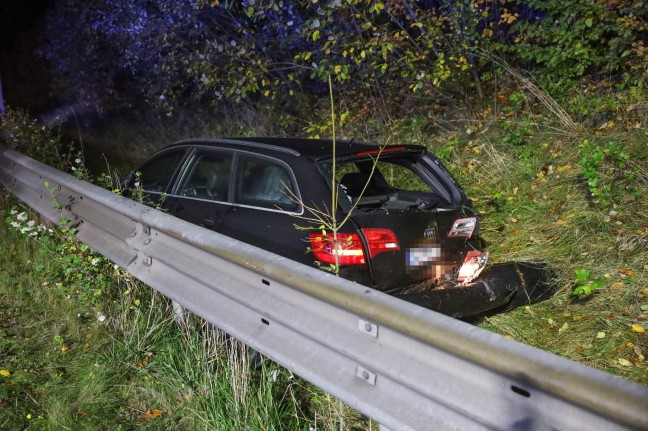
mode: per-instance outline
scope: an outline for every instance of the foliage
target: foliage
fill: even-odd
[[[571,98],[576,112],[609,110],[613,100],[597,93],[606,103],[593,104],[588,100],[601,79],[642,92],[646,72],[644,46],[648,8],[643,3],[629,0],[571,2],[528,0],[463,0],[451,2],[360,0],[314,1],[310,0],[221,2],[204,0],[160,1],[99,0],[90,4],[81,0],[59,1],[47,18],[49,40],[40,51],[50,62],[65,101],[86,106],[100,114],[140,108],[159,113],[162,123],[189,110],[219,121],[232,121],[231,112],[238,109],[247,112],[264,109],[276,112],[284,128],[301,124],[310,136],[320,136],[327,123],[325,96],[328,76],[333,76],[344,122],[365,132],[371,124],[395,126],[404,112],[416,115],[423,113],[430,122],[463,104],[475,110],[484,100],[485,88],[495,88],[511,76],[531,84],[526,74],[510,73],[512,69],[528,70],[540,80],[540,84],[561,99]],[[518,91],[510,94],[511,111],[525,100]],[[588,78],[593,85],[582,87],[576,78]]]
[[[603,287],[607,284],[604,280],[595,278],[587,269],[580,268],[575,271],[576,276],[574,280],[576,285],[572,293],[573,295],[578,296],[582,296],[591,295],[595,291]]]
[[[28,235],[39,243],[39,252],[59,261],[58,271],[50,272],[49,280],[68,295],[75,295],[81,301],[88,301],[98,304],[97,298],[109,291],[112,285],[111,276],[120,274],[120,270],[117,266],[112,264],[104,257],[84,244],[78,243],[75,239],[76,229],[62,225],[59,230],[55,231],[33,220],[28,220],[25,212],[19,212],[15,206],[5,220],[10,226],[12,231]],[[42,271],[43,267],[35,267],[37,274]]]
[[[580,145],[580,158],[578,163],[581,167],[581,171],[594,202],[603,206],[609,206],[615,199],[639,198],[634,182],[636,175],[640,174],[640,167],[629,165],[630,154],[624,151],[623,146],[613,141],[609,141],[604,144],[591,142],[587,140],[583,140]]]
[[[546,261],[557,273],[558,293],[548,301],[485,318],[479,324],[487,329],[593,367],[647,384],[645,353],[648,348],[644,334],[634,330],[633,325],[644,327],[648,314],[648,265],[648,201],[639,197],[648,194],[648,179],[645,174],[648,152],[643,131],[624,133],[613,127],[575,134],[537,124],[533,116],[501,112],[495,125],[490,121],[474,123],[465,132],[435,137],[440,148],[450,148],[446,163],[482,215],[481,234],[487,243],[492,261]],[[606,194],[608,204],[595,203],[587,186],[583,188],[582,166],[578,163],[583,157],[582,145],[585,140],[603,154],[603,160],[595,172],[613,187]],[[633,176],[632,182],[615,174],[621,161]],[[514,135],[517,130],[526,130],[522,144],[504,137]],[[630,158],[612,156],[621,152]]]
[[[610,1],[589,0],[570,2],[558,0],[525,0],[518,8],[515,21],[507,35],[495,44],[497,49],[504,52],[518,65],[536,72],[550,89],[561,89],[572,88],[576,82],[573,78],[594,74],[602,75],[620,73],[626,76],[632,75],[636,78],[646,73],[644,43],[648,30],[646,23],[648,9],[644,3],[632,0]]]
[[[4,143],[13,149],[28,155],[38,160],[56,167],[62,168],[66,163],[65,157],[61,153],[63,147],[60,135],[54,133],[30,114],[24,110],[18,109],[8,109],[5,113],[0,116],[0,135],[3,139]]]

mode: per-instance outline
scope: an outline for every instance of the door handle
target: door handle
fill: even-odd
[[[215,224],[214,220],[208,219],[202,219],[201,221],[204,226],[210,227],[214,227],[215,225]]]

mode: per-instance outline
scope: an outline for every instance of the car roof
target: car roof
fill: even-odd
[[[190,139],[181,141],[171,146],[188,145],[202,145],[223,148],[251,148],[290,153],[296,156],[303,156],[313,160],[332,158],[333,140],[327,139],[260,137],[246,137],[244,138],[222,138]],[[379,151],[382,146],[384,151],[394,150],[413,151],[419,152],[425,150],[424,146],[412,145],[382,145],[351,140],[336,140],[336,153],[338,157],[357,155],[358,153]]]

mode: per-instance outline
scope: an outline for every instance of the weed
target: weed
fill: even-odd
[[[605,280],[598,278],[594,277],[587,269],[580,268],[575,271],[576,276],[574,281],[576,285],[572,293],[573,295],[578,296],[584,296],[591,295],[595,291],[603,287],[607,284]]]
[[[613,141],[609,141],[604,144],[583,140],[579,146],[580,150],[580,158],[578,163],[581,167],[581,171],[591,196],[595,202],[605,208],[611,205],[615,196],[620,196],[624,193],[636,194],[637,190],[633,183],[636,175],[640,173],[639,167],[631,167],[627,164],[631,157],[619,144]]]

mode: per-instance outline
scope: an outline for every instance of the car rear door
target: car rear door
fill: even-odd
[[[223,234],[302,263],[312,263],[312,258],[307,255],[307,244],[304,232],[296,228],[304,211],[299,188],[294,173],[287,163],[276,158],[241,151],[237,153],[233,177],[232,187],[229,192],[229,197],[232,204],[231,209],[227,212],[219,230]]]

